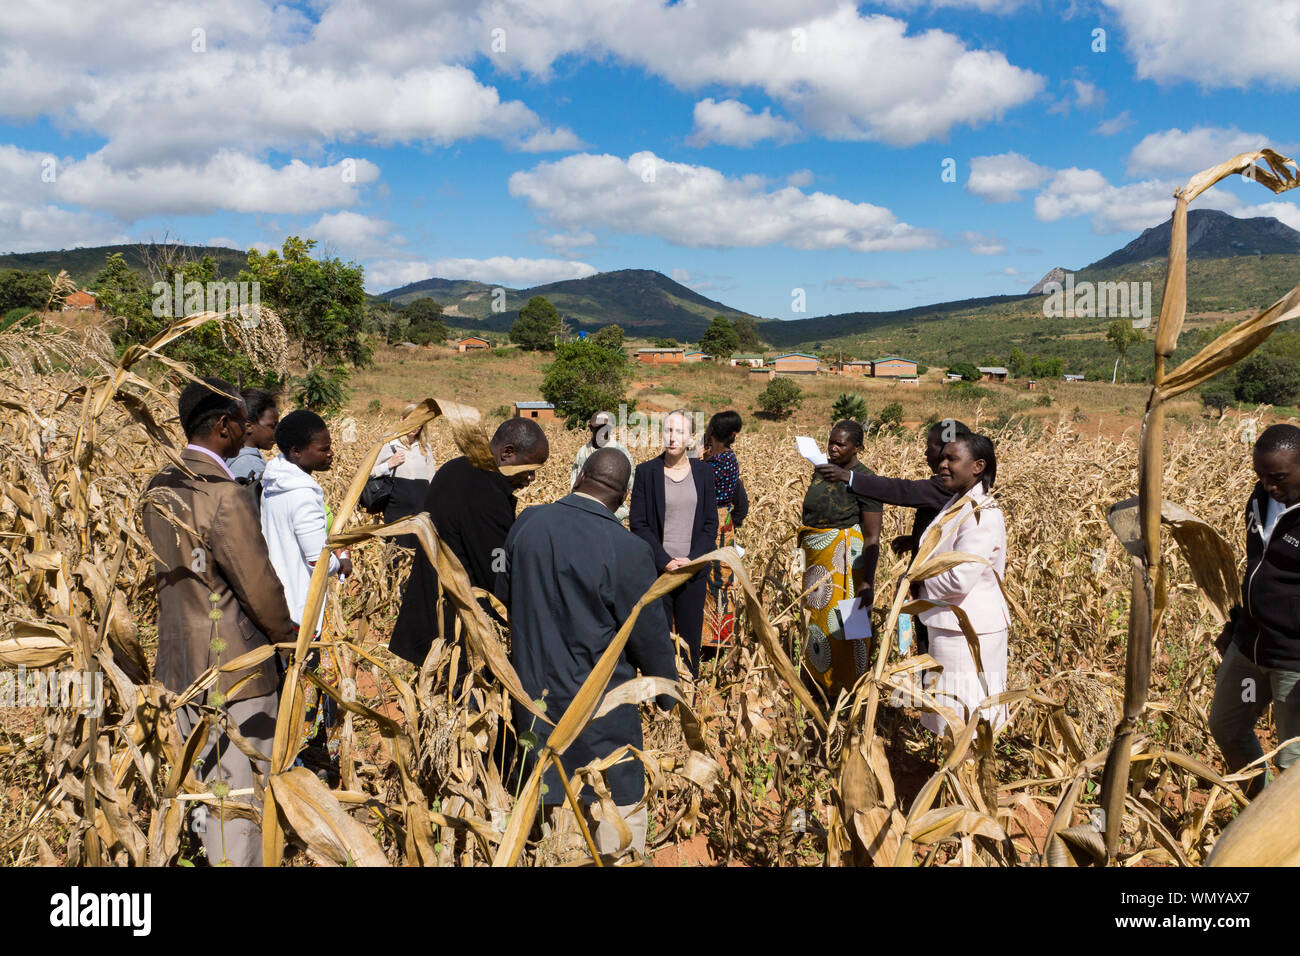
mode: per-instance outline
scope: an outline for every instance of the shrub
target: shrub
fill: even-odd
[[[1237,400],[1253,404],[1290,405],[1300,391],[1300,362],[1291,359],[1256,353],[1246,358],[1236,368],[1233,392]]]
[[[374,398],[367,404],[367,412],[371,414],[378,414],[381,410],[382,404],[379,398]]]
[[[947,372],[953,374],[960,374],[965,382],[975,382],[980,380],[980,374],[977,368],[971,362],[960,362],[948,367]]]
[[[902,426],[904,410],[900,402],[895,401],[887,404],[881,409],[876,420],[872,425],[872,430],[876,432],[898,431]]]
[[[771,380],[757,398],[757,408],[766,416],[777,419],[788,418],[802,403],[803,393],[799,386],[789,378],[779,377]]]
[[[556,350],[556,360],[546,368],[541,391],[546,401],[553,403],[558,414],[564,417],[568,428],[582,428],[594,412],[603,410],[612,411],[626,401],[625,392],[632,373],[626,353],[621,349],[611,349],[586,341],[560,343]]]
[[[868,408],[865,400],[862,396],[848,393],[841,393],[835,400],[831,407],[830,416],[830,425],[845,419],[865,424],[868,420]]]

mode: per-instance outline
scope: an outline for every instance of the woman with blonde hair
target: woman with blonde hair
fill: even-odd
[[[664,453],[636,467],[629,516],[629,530],[650,545],[658,573],[673,571],[715,548],[717,531],[717,509],[713,466],[688,456],[692,427],[691,415],[686,409],[673,410],[663,421]],[[686,642],[689,668],[698,677],[706,588],[706,572],[701,570],[662,598],[672,630]]]
[[[429,484],[436,470],[432,449],[429,440],[429,425],[427,424],[385,444],[381,450],[371,473],[372,478],[393,477],[392,488],[382,512],[385,523],[418,513],[422,508]],[[399,546],[412,549],[417,545],[414,535],[403,535],[392,540]],[[403,410],[402,418],[409,416],[419,406],[410,402]]]

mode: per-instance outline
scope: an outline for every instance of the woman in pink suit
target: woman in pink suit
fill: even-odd
[[[937,474],[953,497],[923,534],[943,522],[943,530],[935,554],[954,551],[977,555],[989,563],[967,561],[922,582],[921,598],[940,605],[919,614],[930,633],[929,653],[944,669],[928,690],[937,701],[968,722],[983,698],[1006,690],[1008,609],[997,579],[1005,570],[1006,538],[1004,518],[991,491],[996,474],[996,456],[991,440],[979,433],[960,436],[945,445]],[[971,651],[952,606],[962,609],[978,637],[987,694],[981,681]],[[996,731],[1008,720],[1006,704],[981,711]],[[936,734],[942,734],[947,723],[940,715],[925,712],[922,723]]]

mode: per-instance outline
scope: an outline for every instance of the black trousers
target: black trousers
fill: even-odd
[[[693,676],[698,676],[701,648],[702,631],[707,583],[706,575],[702,571],[666,595],[662,599],[671,629],[681,636],[688,648],[688,663]]]

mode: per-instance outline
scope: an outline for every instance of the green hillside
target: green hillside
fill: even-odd
[[[52,276],[64,269],[79,287],[89,286],[103,267],[108,256],[114,253],[121,253],[130,267],[144,275],[148,272],[146,264],[151,244],[138,243],[37,252],[0,255],[0,270],[13,269],[28,271],[45,271]],[[247,263],[247,252],[222,247],[182,246],[186,258],[200,259],[205,255],[211,256],[218,266],[220,275],[233,278]]]
[[[696,341],[716,314],[735,317],[747,314],[703,296],[656,271],[630,269],[602,273],[586,278],[556,282],[525,289],[504,288],[504,310],[494,312],[493,287],[482,283],[435,279],[426,280],[383,293],[380,297],[402,305],[426,295],[443,305],[448,322],[493,331],[507,331],[518,316],[518,310],[533,296],[542,295],[555,305],[571,328],[592,331],[612,323],[643,337],[669,336],[684,341]]]
[[[1064,358],[1067,370],[1109,379],[1116,355],[1104,335],[1112,317],[1045,317],[1045,297],[1036,295],[948,303],[893,313],[855,314],[762,324],[759,331],[773,344],[818,353],[843,351],[845,357],[872,358],[894,353],[941,367],[963,360],[981,364],[1004,364],[1014,347],[1029,357]],[[1194,330],[1222,322],[1226,314],[1263,308],[1300,283],[1300,255],[1265,255],[1188,261],[1188,320],[1178,357],[1192,354]],[[1167,262],[1161,258],[1109,269],[1087,269],[1075,274],[1075,282],[1151,282],[1152,330],[1160,311]],[[1137,345],[1124,361],[1131,377],[1146,373],[1151,364],[1150,349]],[[1292,332],[1273,345],[1282,348]]]

